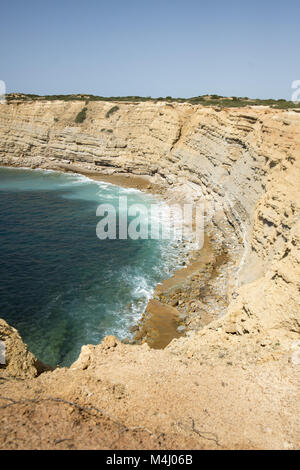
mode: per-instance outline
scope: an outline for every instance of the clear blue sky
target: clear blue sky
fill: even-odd
[[[106,96],[128,95],[189,97],[208,93],[265,98],[291,98],[291,81],[300,79],[300,0],[273,1],[265,0],[216,1],[176,0],[25,0],[10,0],[1,2],[0,45],[1,49],[0,78],[7,83],[7,92],[13,91],[42,94],[88,93]]]

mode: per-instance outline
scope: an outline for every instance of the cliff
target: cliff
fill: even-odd
[[[157,191],[169,200],[206,201],[206,228],[218,249],[229,253],[231,264],[226,272],[227,280],[220,293],[226,298],[226,307],[207,325],[189,332],[186,336],[172,341],[163,351],[153,351],[144,346],[123,345],[117,342],[112,346],[85,347],[78,361],[71,369],[44,373],[34,381],[33,389],[37,388],[43,400],[50,390],[62,400],[78,403],[103,408],[126,424],[122,437],[130,435],[129,441],[118,440],[118,445],[130,447],[138,432],[142,447],[151,447],[153,442],[159,447],[186,446],[253,448],[296,447],[299,443],[294,416],[299,406],[295,393],[294,370],[300,366],[297,354],[300,321],[299,302],[300,256],[299,247],[300,113],[257,107],[222,109],[184,103],[124,103],[92,102],[87,105],[86,120],[75,125],[75,118],[83,107],[82,101],[14,102],[0,106],[0,163],[6,165],[64,169],[104,175],[136,175],[148,181],[150,190]],[[88,395],[81,391],[81,379],[91,386]],[[143,429],[137,430],[135,416],[142,415]],[[233,422],[238,430],[246,426],[243,435],[233,429]],[[230,384],[230,393],[221,383]],[[58,383],[63,391],[55,394]],[[190,304],[186,304],[187,315],[191,311]],[[121,431],[110,428],[112,435]],[[218,309],[219,301],[215,299],[214,307]],[[46,436],[40,447],[46,447]],[[156,439],[157,433],[166,437]]]

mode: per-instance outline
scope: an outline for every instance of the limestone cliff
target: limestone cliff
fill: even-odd
[[[147,345],[133,346],[120,343],[113,337],[108,337],[98,346],[84,346],[78,360],[69,369],[61,368],[21,382],[7,376],[0,378],[0,448],[115,448],[196,449],[209,448],[238,449],[277,448],[299,448],[299,391],[296,377],[300,365],[299,340],[300,312],[299,308],[300,254],[299,249],[300,115],[295,111],[284,111],[260,107],[221,109],[181,104],[92,102],[87,105],[87,118],[80,124],[75,124],[75,119],[83,106],[82,102],[36,101],[23,103],[14,102],[0,106],[0,162],[4,165],[66,169],[93,173],[144,176],[153,190],[158,189],[168,199],[205,200],[207,229],[218,244],[234,255],[226,290],[227,304],[225,313],[201,329],[174,340],[163,350],[149,349]],[[23,354],[19,371],[11,364],[11,376],[36,376],[35,361],[14,331],[2,322],[0,330],[16,340]]]
[[[234,298],[230,298],[229,312],[237,312],[266,328],[284,327],[294,331],[299,330],[299,230],[296,225],[299,219],[300,143],[300,115],[295,111],[285,111],[259,107],[222,109],[180,104],[172,104],[147,102],[138,104],[102,102],[92,102],[87,105],[87,117],[83,123],[75,125],[75,118],[83,106],[82,102],[44,101],[22,103],[15,102],[0,106],[0,163],[19,166],[62,168],[78,168],[82,171],[97,171],[108,174],[128,173],[148,176],[150,182],[162,186],[169,196],[177,193],[196,200],[201,197],[214,202],[213,223],[231,250],[240,244],[240,263],[236,271]]]
[[[51,370],[51,368],[45,365],[32,354],[24,343],[17,330],[9,325],[2,319],[0,319],[0,340],[5,346],[3,353],[3,360],[1,361],[0,368],[1,376],[8,376],[17,377],[22,379],[35,377],[42,372],[46,370]]]

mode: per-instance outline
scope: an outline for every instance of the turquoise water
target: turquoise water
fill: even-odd
[[[78,357],[82,344],[98,344],[105,335],[112,334],[120,338],[130,337],[129,330],[142,313],[157,283],[170,276],[179,263],[174,242],[159,240],[99,240],[96,235],[96,226],[100,219],[95,215],[99,203],[109,203],[117,206],[119,195],[128,196],[128,203],[142,203],[148,205],[154,202],[152,197],[135,190],[121,188],[105,183],[95,182],[83,176],[49,171],[0,168],[0,237],[2,251],[0,269],[0,316],[17,329],[33,353],[42,361],[52,365],[69,365]]]

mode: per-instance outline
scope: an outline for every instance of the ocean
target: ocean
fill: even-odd
[[[96,234],[96,226],[100,219],[96,214],[97,206],[104,203],[118,207],[119,196],[126,196],[129,204],[142,204],[148,207],[157,201],[152,196],[133,189],[126,189],[107,183],[92,180],[82,175],[61,173],[54,171],[5,168],[0,168],[0,236],[2,251],[0,267],[0,317],[16,328],[31,351],[42,361],[53,366],[67,366],[77,359],[83,344],[99,344],[104,336],[111,334],[123,339],[131,336],[130,327],[136,324],[154,291],[156,284],[169,277],[182,262],[178,253],[178,242],[169,240],[137,239],[99,239]]]

